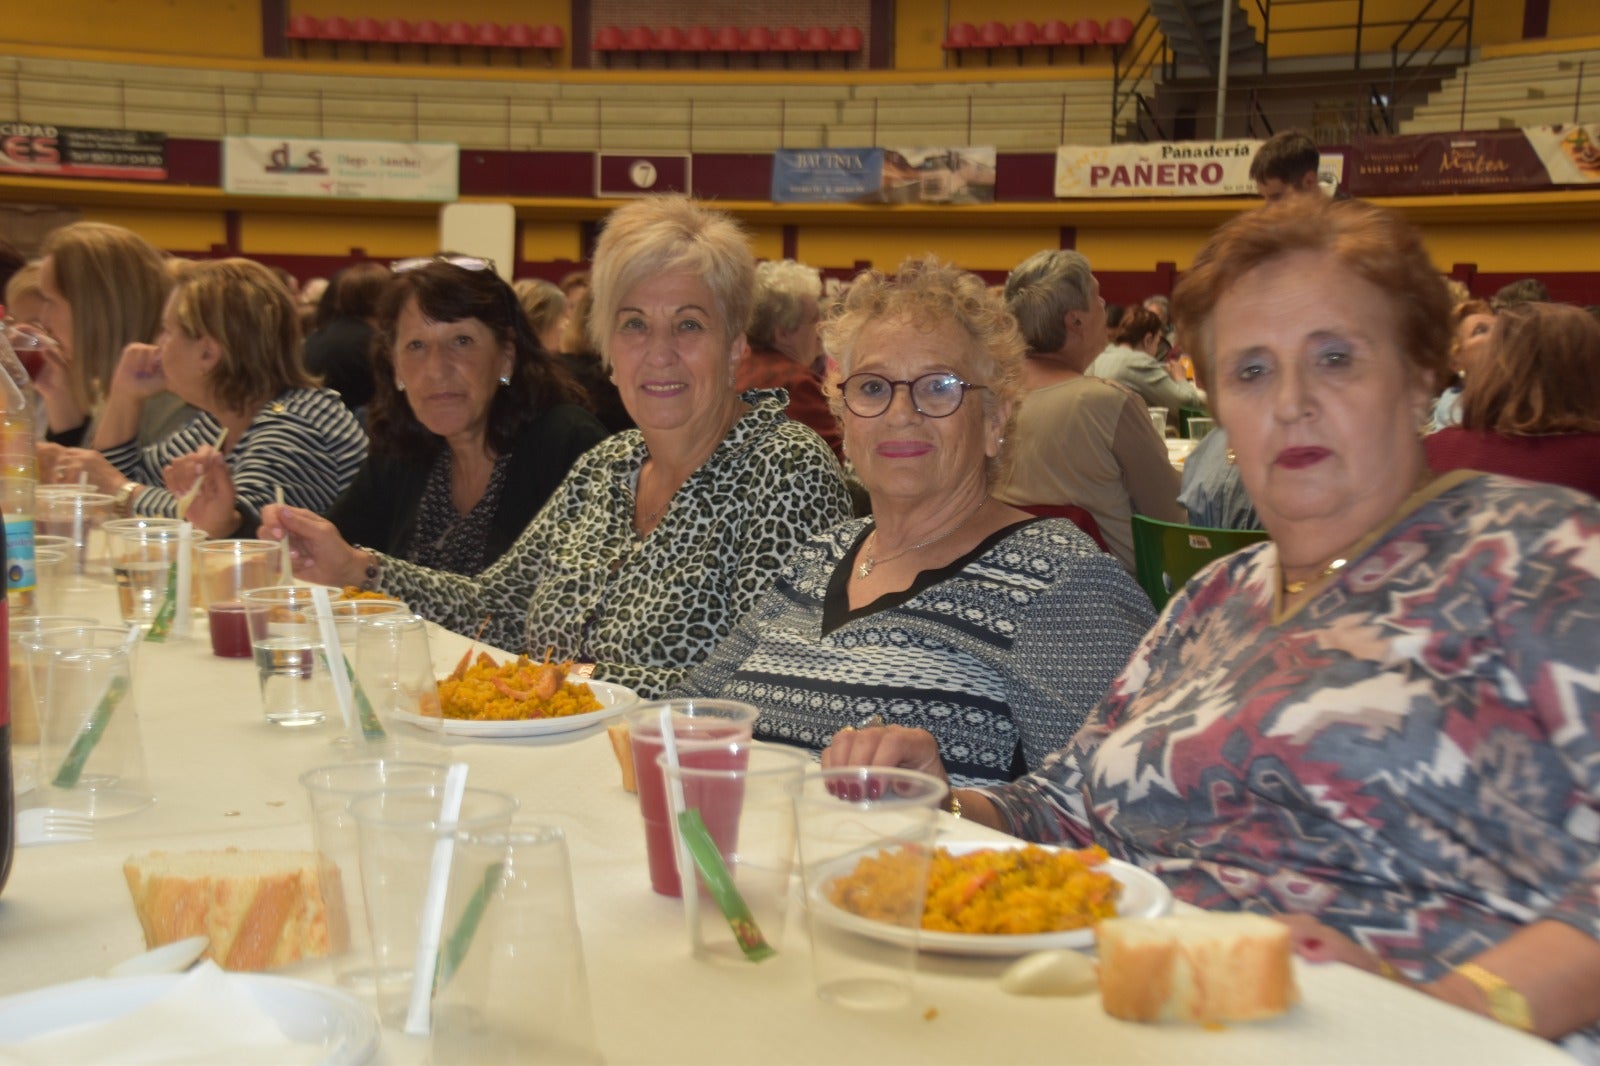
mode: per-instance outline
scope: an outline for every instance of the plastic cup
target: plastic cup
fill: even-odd
[[[405,1021],[412,992],[414,965],[435,845],[459,833],[507,832],[518,801],[500,792],[466,788],[458,821],[445,825],[439,819],[444,785],[414,788],[389,788],[357,797],[349,807],[358,827],[363,891],[372,943],[373,977],[379,1013],[385,1023],[399,1028]],[[468,883],[484,884],[488,860],[458,854],[451,863],[452,880],[462,877]],[[458,897],[453,911],[447,903],[441,934],[441,955],[462,930],[463,901]]]
[[[306,790],[310,808],[313,844],[318,856],[320,879],[329,918],[330,955],[336,981],[376,999],[372,946],[361,879],[359,838],[356,823],[349,809],[352,799],[384,788],[413,788],[443,785],[448,768],[441,764],[387,760],[367,760],[321,767],[308,771],[298,779]]]
[[[95,819],[114,817],[142,809],[153,800],[146,773],[132,683],[132,650],[126,646],[110,647],[88,642],[51,648],[47,638],[41,652],[47,654],[45,715],[42,723],[39,759],[40,781],[47,806],[79,811]]]
[[[782,949],[794,865],[795,843],[793,796],[811,762],[808,754],[789,747],[734,743],[725,749],[740,766],[731,769],[705,768],[689,765],[669,766],[665,752],[657,757],[658,768],[669,789],[675,781],[683,788],[685,810],[699,812],[737,890],[766,943],[775,949]],[[680,869],[680,880],[693,876],[700,889],[695,923],[691,929],[691,952],[698,958],[748,964],[747,957],[728,920],[697,870],[693,874]],[[674,821],[674,847],[681,832]],[[697,752],[685,752],[692,762]]]
[[[433,1062],[472,1063],[476,1066],[519,1066],[524,1063],[598,1063],[582,940],[576,916],[569,858],[561,829],[513,824],[510,832],[467,832],[458,834],[447,912],[464,916],[476,912],[479,920],[474,934],[466,938],[459,964],[440,984],[434,1004],[432,1036]]]
[[[1158,436],[1165,438],[1167,422],[1168,409],[1164,407],[1150,407],[1149,416]]]
[[[56,615],[38,615],[13,617],[10,624],[10,651],[8,677],[11,716],[11,734],[15,759],[20,759],[16,745],[30,746],[38,744],[45,683],[42,662],[36,674],[33,662],[33,646],[41,632],[60,627],[96,626],[98,620],[87,617],[72,617]],[[31,747],[26,756],[31,761],[37,754]]]
[[[653,891],[666,896],[681,896],[667,797],[657,758],[662,752],[661,708],[668,708],[682,766],[710,769],[742,769],[743,755],[750,740],[758,709],[746,704],[728,700],[684,699],[644,704],[627,715],[642,817],[644,821],[650,878]]]
[[[398,739],[424,739],[436,742],[442,735],[443,722],[435,672],[432,664],[426,624],[422,619],[404,612],[363,616],[357,624],[353,648],[357,680],[387,733]]]
[[[269,723],[283,727],[302,728],[321,724],[330,712],[336,712],[324,646],[316,619],[310,586],[273,586],[245,591],[242,596],[260,688],[264,716]]]
[[[175,568],[180,551],[186,550],[186,541],[180,528],[148,525],[126,526],[108,524],[108,546],[122,620],[150,627],[169,595],[175,594]]]
[[[202,606],[228,602],[238,603],[246,590],[271,586],[278,575],[282,549],[278,542],[246,539],[207,540],[195,547],[195,580]]]
[[[93,537],[112,513],[113,497],[72,486],[59,486],[49,492],[42,486],[37,495],[36,504],[40,534],[66,537],[74,548],[73,573],[78,579],[86,579],[90,571],[90,548]]]
[[[797,790],[795,806],[816,993],[825,1001],[852,1009],[895,1009],[911,1004],[929,860],[933,844],[936,810],[948,786],[932,776],[911,771],[856,766],[808,775]],[[831,895],[836,881],[852,874],[861,860],[887,852],[909,868],[896,882],[910,887],[895,895],[874,897],[880,912],[871,919],[860,917]]]
[[[64,609],[66,595],[72,578],[72,558],[70,545],[66,548],[49,546],[41,547],[36,544],[34,556],[36,586],[39,608],[50,614],[56,614]]]
[[[1214,428],[1214,420],[1208,417],[1193,416],[1188,420],[1189,438],[1196,442],[1203,440]]]
[[[253,653],[246,605],[241,602],[219,602],[207,607],[208,629],[213,655],[228,658],[251,658]]]

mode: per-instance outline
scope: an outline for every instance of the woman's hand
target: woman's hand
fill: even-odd
[[[265,538],[288,541],[295,575],[306,580],[330,586],[359,585],[366,577],[368,554],[349,545],[331,522],[309,510],[273,504],[263,509],[259,535]]]
[[[113,494],[130,480],[118,470],[99,451],[83,448],[62,448],[53,464],[52,482],[60,484],[71,484],[79,481],[80,474],[86,474],[88,483],[99,493]]]
[[[67,450],[64,446],[46,441],[40,441],[35,444],[38,480],[41,485],[53,484],[57,482],[57,467]]]
[[[174,460],[163,471],[166,486],[179,500],[179,517],[184,518],[213,537],[226,537],[238,530],[242,519],[237,507],[237,494],[228,466],[222,454],[209,445],[203,445],[194,452]],[[184,494],[199,485],[186,510],[183,505]]]
[[[914,770],[929,774],[943,780],[947,778],[934,736],[929,731],[898,726],[874,726],[862,729],[847,727],[838,731],[821,754],[821,766],[826,769],[856,766],[883,766]]]
[[[121,397],[142,400],[164,391],[167,387],[158,349],[155,345],[140,343],[130,343],[124,347],[111,380],[109,394],[111,398]]]
[[[44,342],[36,349],[42,358],[40,365],[33,377],[33,385],[44,402],[49,428],[58,432],[75,429],[86,421],[88,415],[78,404],[70,386],[70,356],[46,333],[37,327],[21,324],[12,328],[36,336]]]
[[[1363,948],[1349,937],[1309,915],[1301,914],[1281,914],[1272,917],[1290,928],[1292,946],[1296,955],[1314,963],[1341,962],[1393,980],[1403,980],[1400,973],[1379,956]]]

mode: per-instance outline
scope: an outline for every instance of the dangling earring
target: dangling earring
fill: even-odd
[[[1233,448],[1229,447],[1226,451],[1225,456],[1227,464],[1234,467],[1237,463],[1237,457]]]

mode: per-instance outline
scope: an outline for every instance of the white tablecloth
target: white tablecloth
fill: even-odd
[[[521,801],[519,819],[561,826],[568,836],[600,1050],[609,1063],[1014,1063],[1075,1061],[1103,1063],[1523,1063],[1571,1061],[1554,1047],[1367,974],[1337,965],[1299,967],[1304,1003],[1278,1021],[1216,1030],[1125,1024],[1103,1015],[1096,996],[1073,999],[1012,997],[999,992],[995,979],[1004,961],[926,957],[913,1009],[897,1014],[858,1014],[825,1005],[812,994],[804,923],[792,924],[781,956],[760,966],[711,964],[690,958],[679,904],[649,891],[636,798],[622,791],[617,767],[603,730],[539,741],[450,743],[448,755],[470,763],[472,784],[508,791]],[[0,907],[0,995],[82,978],[142,949],[142,937],[121,874],[122,860],[139,850],[222,847],[311,847],[299,776],[307,768],[339,760],[332,727],[295,731],[269,726],[261,717],[252,662],[212,657],[202,621],[186,643],[143,646],[134,690],[156,802],[150,809],[101,826],[93,843],[20,849]],[[379,1062],[423,1062],[425,1046],[386,1029]],[[465,637],[434,631],[434,666],[447,671],[465,647]],[[114,597],[107,589],[71,594],[103,619],[115,619]],[[948,819],[947,834],[973,836],[982,831]],[[308,964],[293,976],[325,978],[326,964]]]

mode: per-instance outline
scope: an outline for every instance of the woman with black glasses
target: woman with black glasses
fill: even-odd
[[[1024,345],[1015,321],[974,275],[930,259],[908,261],[893,278],[875,272],[858,277],[822,332],[832,371],[825,387],[842,425],[845,450],[871,496],[874,517],[837,526],[800,547],[749,616],[680,687],[677,694],[731,697],[760,706],[757,737],[821,750],[836,732],[864,723],[932,731],[953,777],[972,782],[1009,780],[1038,763],[1074,733],[1155,619],[1149,601],[1124,571],[1069,520],[1033,518],[992,498],[1006,433],[1020,396]]]

